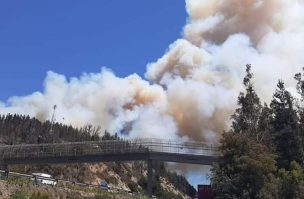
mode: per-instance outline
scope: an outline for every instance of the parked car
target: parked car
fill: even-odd
[[[100,183],[100,188],[104,190],[109,190],[109,186],[107,182],[104,180],[103,179]]]
[[[55,186],[57,183],[58,182],[54,179],[52,177],[50,174],[42,173],[32,173],[32,175],[31,179],[34,183],[38,184],[42,184]]]

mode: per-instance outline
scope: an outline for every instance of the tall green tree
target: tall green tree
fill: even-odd
[[[253,76],[251,72],[251,65],[246,65],[246,75],[243,82],[245,89],[245,93],[241,92],[238,98],[238,104],[239,108],[237,108],[235,112],[232,116],[232,127],[231,132],[238,134],[244,134],[259,142],[260,142],[264,139],[263,131],[259,131],[258,127],[259,125],[259,121],[262,110],[262,106],[259,98],[257,94],[254,89],[252,80]]]
[[[272,141],[271,135],[272,125],[272,111],[270,107],[265,103],[262,108],[261,113],[259,119],[257,131],[257,141],[263,144],[269,148],[272,149],[274,148]]]
[[[298,161],[296,162],[302,163],[303,159],[303,154],[301,144],[299,140],[299,135],[298,122],[299,120],[296,109],[294,107],[294,100],[290,93],[285,88],[284,81],[279,81],[275,92],[273,96],[273,99],[270,105],[273,113],[272,130],[272,137],[274,145],[278,155],[278,166],[281,168],[287,168],[293,160]]]
[[[298,103],[296,103],[299,120],[298,134],[299,138],[299,142],[300,142],[302,147],[302,151],[304,151],[304,67],[302,72],[295,74],[294,78],[296,81],[297,82],[296,87],[297,90],[299,95],[301,96],[300,100],[296,101]]]
[[[274,177],[274,174],[276,170],[275,159],[273,154],[271,154],[266,146],[260,144],[244,135],[227,133],[224,133],[221,143],[220,149],[222,153],[222,157],[220,159],[218,164],[213,167],[212,171],[211,182],[216,199],[234,199],[236,198],[243,199],[267,198],[261,193],[265,193],[264,186],[269,185]],[[268,194],[272,196],[276,195],[269,190]],[[276,192],[277,188],[272,190]]]

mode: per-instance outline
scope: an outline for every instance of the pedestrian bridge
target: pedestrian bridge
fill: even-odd
[[[147,194],[152,197],[153,177],[153,162],[157,161],[207,165],[211,165],[217,161],[221,154],[220,153],[218,147],[211,144],[200,142],[181,142],[169,140],[151,139],[135,139],[133,140],[108,140],[102,141],[80,142],[63,143],[41,144],[7,145],[0,145],[0,165],[8,172],[8,166],[16,164],[60,164],[83,163],[106,162],[135,161],[147,161],[148,165],[148,181]]]
[[[110,140],[100,141],[80,142],[62,143],[42,144],[0,145],[0,165],[27,164],[60,164],[92,162],[132,161],[149,160],[184,163],[194,164],[211,165],[216,162],[220,154],[217,146],[201,142],[179,142],[170,140],[150,139],[135,139],[133,140]]]

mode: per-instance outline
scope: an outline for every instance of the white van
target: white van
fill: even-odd
[[[32,173],[32,175],[31,179],[34,183],[41,184],[50,185],[54,186],[58,183],[57,182],[55,179],[54,180],[50,174],[42,173]]]

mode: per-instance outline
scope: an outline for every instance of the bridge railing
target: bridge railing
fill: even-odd
[[[218,155],[219,153],[218,146],[202,142],[183,142],[171,140],[153,139],[143,139],[140,141],[143,145],[148,147],[150,151],[156,152],[171,153],[184,154],[205,155]]]
[[[215,156],[219,154],[218,147],[209,144],[198,142],[179,142],[170,140],[150,139],[135,139],[133,140],[109,140],[103,141],[81,142],[62,143],[44,144],[37,144],[15,145],[5,145],[0,146],[0,159],[25,158],[51,157],[66,156],[79,156],[88,155],[111,154],[145,153],[150,152],[172,153],[181,154],[191,154],[198,155]]]

